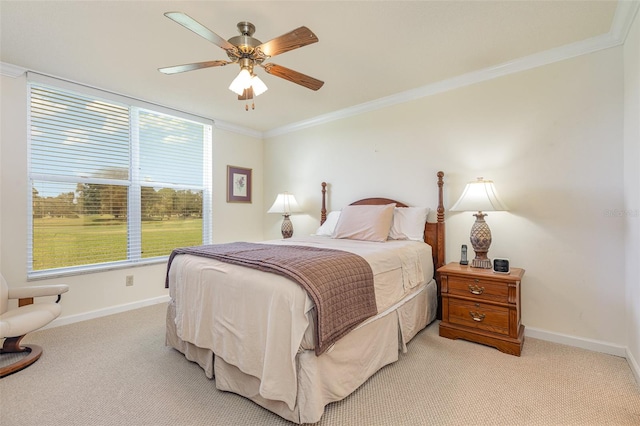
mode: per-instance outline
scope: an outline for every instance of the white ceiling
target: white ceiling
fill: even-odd
[[[280,128],[458,76],[508,63],[530,55],[608,34],[613,27],[617,1],[479,1],[101,1],[2,1],[0,5],[0,62],[9,64],[165,105],[262,132]],[[275,57],[265,62],[273,62],[325,81],[325,86],[316,92],[266,73],[260,68],[257,72],[270,89],[256,100],[256,110],[245,112],[244,105],[227,87],[240,69],[235,65],[171,75],[162,74],[156,70],[165,66],[227,58],[223,50],[166,18],[163,13],[169,11],[183,11],[225,39],[237,35],[236,22],[247,20],[256,26],[255,37],[264,42],[305,24],[318,36],[319,42]]]

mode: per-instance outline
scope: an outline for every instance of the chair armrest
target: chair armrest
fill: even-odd
[[[9,288],[8,293],[8,299],[21,299],[38,297],[47,296],[52,296],[59,295],[68,291],[69,289],[68,285],[60,284],[56,285],[32,286],[25,287],[21,287]]]

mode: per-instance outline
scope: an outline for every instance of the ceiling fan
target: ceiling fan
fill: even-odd
[[[324,82],[304,74],[273,63],[262,63],[267,59],[280,54],[317,42],[318,38],[307,27],[303,26],[264,43],[253,37],[256,28],[252,23],[244,21],[237,24],[239,35],[226,40],[213,32],[189,16],[181,12],[166,12],[165,16],[202,37],[226,51],[229,60],[216,60],[159,68],[159,71],[165,74],[173,74],[205,68],[224,66],[234,63],[239,64],[241,71],[228,88],[238,94],[238,99],[248,101],[265,92],[268,88],[253,71],[258,66],[262,67],[267,73],[300,85],[315,91],[321,88]],[[248,102],[244,109],[248,110]],[[252,103],[252,109],[256,108]]]

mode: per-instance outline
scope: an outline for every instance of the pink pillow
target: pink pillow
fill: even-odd
[[[392,223],[395,203],[384,205],[360,205],[348,206],[342,209],[339,219],[332,237],[336,238],[383,242],[387,240]]]
[[[401,240],[405,240],[424,241],[424,231],[429,209],[424,207],[402,207],[394,209],[393,221],[389,236],[390,239]]]
[[[332,236],[340,216],[341,211],[332,211],[328,213],[325,221],[318,229],[315,234],[317,236],[326,236],[330,237]]]

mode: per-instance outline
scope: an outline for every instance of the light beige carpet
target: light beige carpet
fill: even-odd
[[[459,340],[449,340],[438,336],[438,324],[434,323],[416,336],[398,362],[384,368],[345,400],[329,405],[319,426],[432,425],[640,425],[640,390],[625,359],[534,339],[527,339],[521,357],[510,356],[491,348]],[[164,346],[165,305],[161,304],[99,319],[46,330],[29,335],[24,341],[43,345],[44,355],[34,366],[0,380],[0,425],[264,425],[286,425],[290,423],[237,395],[218,391],[197,365],[188,361],[178,352]]]

